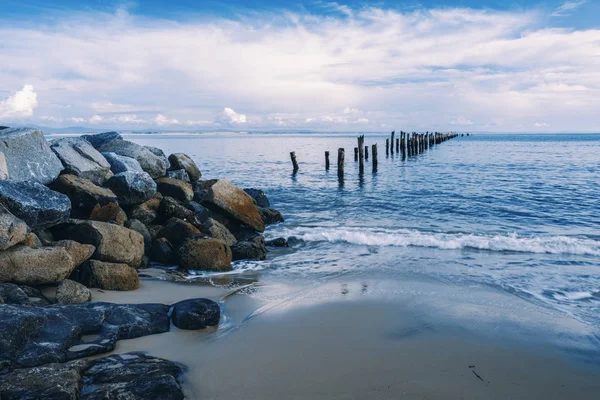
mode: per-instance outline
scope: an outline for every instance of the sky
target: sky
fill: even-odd
[[[123,130],[215,131],[404,131],[531,132],[600,132],[600,0],[540,1],[457,0],[389,1],[345,1],[237,0],[221,1],[169,0],[123,1],[101,0],[0,0],[0,125],[31,125],[55,128],[76,127]]]

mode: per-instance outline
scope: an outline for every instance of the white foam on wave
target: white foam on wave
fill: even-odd
[[[600,241],[587,238],[560,236],[520,236],[515,234],[491,235],[427,232],[412,230],[390,230],[367,228],[340,228],[298,227],[278,232],[279,235],[298,238],[306,242],[343,242],[351,244],[372,246],[427,247],[445,249],[463,249],[468,248],[495,251],[508,251],[534,253],[584,255],[600,256]]]

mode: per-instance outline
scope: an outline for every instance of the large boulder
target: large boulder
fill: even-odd
[[[166,238],[173,247],[178,247],[188,238],[195,235],[200,234],[200,230],[191,224],[177,218],[171,218],[163,227],[157,234],[157,238]]]
[[[263,221],[265,225],[270,225],[282,222],[284,222],[284,218],[282,214],[277,210],[270,208],[265,208],[259,207],[259,212]]]
[[[263,236],[255,236],[252,240],[244,241],[239,241],[231,246],[232,256],[232,260],[235,261],[248,259],[255,260],[265,260],[267,255],[267,250],[265,246],[265,242]]]
[[[0,204],[4,205],[12,214],[21,219],[31,228],[35,230],[55,225],[66,220],[69,216],[71,209],[71,202],[67,196],[49,189],[45,186],[36,182],[22,182],[10,180],[0,181]]]
[[[156,193],[157,185],[147,173],[143,172],[132,172],[131,171],[118,173],[108,180],[105,185],[114,191],[118,198],[119,203],[123,205],[135,205],[143,203],[149,200]]]
[[[201,172],[195,163],[190,157],[183,153],[175,153],[170,155],[168,159],[171,165],[170,170],[176,170],[183,169],[187,174],[192,182],[199,180],[202,176]]]
[[[69,254],[72,260],[75,267],[77,267],[86,261],[91,258],[95,251],[95,246],[88,244],[80,243],[73,240],[59,240],[61,241],[54,242],[52,246],[60,247],[64,248]]]
[[[222,224],[214,219],[209,217],[206,221],[202,223],[201,232],[215,239],[221,240],[231,246],[237,242],[237,240],[233,234]]]
[[[94,221],[85,221],[73,225],[56,233],[59,238],[76,240],[82,243],[92,244],[97,248],[92,258],[102,261],[117,263],[124,263],[136,268],[142,265],[144,250],[144,239],[142,235],[135,231],[118,225],[102,222]]]
[[[110,164],[86,139],[70,137],[57,139],[51,141],[50,146],[62,162],[66,172],[89,180],[98,185],[102,185],[110,173]]]
[[[25,241],[27,239],[28,231],[28,227],[22,220],[7,212],[0,210],[0,251],[5,250],[15,245]]]
[[[185,205],[184,205],[179,201],[166,195],[162,200],[159,207],[156,221],[160,223],[164,223],[172,218],[177,218],[190,223],[197,227],[201,226],[201,222],[196,213]]]
[[[194,196],[193,188],[190,184],[184,181],[172,178],[165,177],[156,180],[157,185],[157,189],[163,196],[167,197],[171,197],[184,202],[191,201]]]
[[[84,135],[80,137],[87,141],[96,149],[98,149],[105,145],[109,144],[116,140],[122,140],[121,136],[118,132],[110,131],[112,132],[107,132],[96,134]]]
[[[163,197],[160,193],[156,193],[151,199],[141,204],[132,207],[129,213],[129,217],[133,219],[137,219],[146,225],[152,224],[157,217],[159,208],[163,199]]]
[[[136,270],[127,264],[102,262],[97,260],[89,260],[72,273],[70,279],[89,287],[108,290],[125,291],[134,290],[139,288],[139,278]]]
[[[91,301],[92,295],[90,290],[85,286],[79,283],[69,279],[65,279],[57,285],[56,294],[56,300],[58,304],[76,304],[83,303]]]
[[[51,284],[59,282],[68,277],[77,266],[67,250],[61,246],[53,247],[30,248],[22,245],[17,245],[0,253],[0,282],[11,282],[33,286],[47,284]]]
[[[164,176],[169,166],[168,160],[163,156],[155,154],[155,150],[126,140],[117,139],[102,143],[96,148],[101,152],[112,152],[122,156],[130,157],[136,159],[144,171],[148,173],[154,179]]]
[[[177,260],[173,250],[173,247],[166,237],[162,237],[160,238],[155,238],[152,243],[148,256],[150,260],[162,264],[166,265],[170,265],[175,264]]]
[[[112,190],[98,186],[91,181],[82,177],[69,174],[65,174],[60,176],[52,183],[50,187],[57,192],[65,194],[71,201],[71,217],[79,219],[92,219],[96,220],[98,216],[102,216],[102,220],[109,221],[115,218],[120,209],[116,195]]]
[[[152,237],[147,227],[140,221],[136,219],[130,219],[125,222],[125,227],[133,230],[141,234],[144,238],[145,252],[149,251],[152,241]]]
[[[186,240],[178,250],[179,263],[180,267],[190,270],[225,271],[230,271],[231,267],[232,255],[230,247],[225,243],[219,240],[211,239],[201,235],[197,235]]]
[[[187,173],[184,169],[179,169],[175,170],[170,170],[166,172],[166,177],[181,180],[186,182],[190,182],[190,179]]]
[[[209,326],[215,326],[219,324],[220,316],[220,309],[219,304],[211,300],[199,298],[200,299],[192,299],[181,301],[173,305],[173,308],[171,318],[175,326],[180,329],[193,330],[203,329]]]
[[[218,179],[210,188],[202,200],[202,204],[207,207],[222,212],[235,219],[241,223],[259,232],[264,232],[265,226],[254,200],[246,193],[228,180],[224,179]]]
[[[270,202],[267,196],[263,190],[252,188],[245,188],[244,191],[253,198],[256,203],[258,207],[267,208],[271,207],[270,206]]]
[[[113,173],[116,174],[123,172],[144,172],[141,166],[137,160],[133,158],[119,155],[113,152],[106,152],[102,154],[110,164],[110,168]]]
[[[60,174],[63,169],[63,164],[51,149],[41,131],[36,129],[26,128],[9,128],[0,130],[0,152],[4,153],[8,169],[8,173],[11,180],[24,181],[33,181],[45,184],[50,184]]]

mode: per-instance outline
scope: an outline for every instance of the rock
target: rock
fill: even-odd
[[[101,185],[103,184],[110,172],[110,165],[103,155],[98,152],[86,139],[72,137],[66,138],[55,139],[50,142],[50,147],[62,162],[64,168],[67,173],[87,179],[96,184]]]
[[[101,207],[97,207],[93,209],[88,219],[95,221],[104,222],[113,222],[119,225],[123,225],[127,219],[127,215],[117,203],[110,203],[105,206]]]
[[[190,210],[193,211],[197,218],[201,221],[205,221],[209,216],[210,211],[206,208],[198,203],[194,201],[191,201],[184,204],[185,207]]]
[[[133,158],[137,160],[144,171],[148,173],[153,179],[159,178],[165,175],[166,171],[169,166],[169,163],[166,157],[155,154],[152,149],[132,142],[120,139],[116,139],[102,144],[98,147],[94,146],[101,152],[113,152],[119,155]]]
[[[66,278],[76,267],[72,259],[67,250],[61,247],[50,247],[32,248],[22,245],[17,245],[0,253],[0,282],[11,282],[35,286],[39,285],[56,283]]]
[[[8,173],[11,180],[22,181],[34,181],[43,184],[48,184],[55,180],[63,169],[63,165],[59,159],[51,149],[41,131],[36,129],[26,128],[11,128],[0,130],[0,152],[4,153],[8,169]]]
[[[32,367],[50,363],[62,362],[112,351],[118,340],[135,338],[169,331],[170,323],[168,312],[170,307],[162,304],[146,304],[126,305],[94,302],[68,305],[53,305],[42,307],[19,306],[7,304],[0,306],[0,319],[3,325],[12,328],[0,330],[0,365],[7,364],[13,368]]]
[[[5,250],[15,245],[25,241],[27,238],[28,232],[28,228],[24,221],[7,212],[0,211],[0,250]]]
[[[81,136],[81,138],[87,141],[96,149],[100,148],[105,145],[109,144],[116,140],[122,140],[122,136],[118,133],[113,131],[114,132],[106,132],[98,134],[86,135]]]
[[[35,248],[44,246],[43,245],[43,244],[39,238],[35,233],[31,232],[26,235],[26,239],[21,243],[26,246]]]
[[[251,188],[245,188],[244,191],[253,198],[258,207],[267,208],[271,207],[270,206],[270,202],[264,191],[263,191],[259,189]]]
[[[152,237],[147,227],[140,221],[136,219],[130,219],[125,222],[125,227],[133,230],[141,234],[144,238],[144,242],[145,252],[148,252],[150,249],[152,241]]]
[[[103,289],[107,290],[126,291],[134,290],[139,288],[139,278],[136,270],[127,264],[102,262],[97,260],[90,260],[81,266],[71,275],[71,279],[88,287]]]
[[[83,285],[77,282],[67,279],[65,279],[57,285],[56,298],[57,303],[62,304],[76,304],[83,303],[91,301],[92,295],[89,289]]]
[[[259,232],[264,232],[265,226],[259,212],[252,198],[242,190],[226,179],[220,179],[211,186],[201,203],[208,208],[223,212],[242,223]]]
[[[151,248],[148,256],[151,261],[157,262],[161,264],[167,265],[171,265],[176,263],[176,258],[173,252],[172,246],[167,238],[161,237],[153,240]]]
[[[171,170],[166,172],[166,177],[169,178],[181,180],[186,182],[190,182],[190,179],[187,173],[184,169],[179,169],[177,170]]]
[[[175,153],[170,155],[168,159],[171,165],[171,170],[176,170],[181,169],[185,170],[189,178],[193,182],[198,181],[202,176],[201,172],[197,166],[194,162],[190,157],[183,153]]]
[[[54,246],[61,247],[65,249],[70,255],[72,260],[75,267],[79,266],[92,257],[96,249],[93,245],[79,243],[75,241],[71,240],[61,240],[54,243]]]
[[[256,236],[254,240],[250,241],[240,241],[231,246],[232,256],[233,261],[248,259],[257,260],[265,260],[267,255],[267,251],[265,245],[263,236]]]
[[[269,208],[263,208],[259,207],[259,212],[263,221],[265,225],[270,225],[282,222],[284,222],[284,218],[281,213],[277,210]]]
[[[163,237],[167,239],[172,246],[177,248],[188,238],[195,235],[200,234],[200,230],[195,227],[191,224],[177,218],[170,218],[167,222],[163,228],[157,233],[157,238]]]
[[[215,239],[221,240],[230,246],[231,246],[238,241],[235,237],[225,226],[214,219],[209,217],[206,221],[202,223],[201,232]]]
[[[71,201],[71,218],[88,219],[93,215],[95,217],[101,216],[110,220],[114,219],[120,209],[116,195],[112,190],[98,186],[91,181],[82,177],[69,174],[65,174],[60,176],[50,185],[51,189],[68,196]]]
[[[4,180],[9,179],[9,175],[8,168],[6,160],[6,158],[4,155],[4,153],[0,152],[0,180]]]
[[[109,162],[111,171],[115,174],[123,172],[144,172],[141,166],[137,160],[133,158],[119,155],[113,152],[106,152],[102,154],[106,159]]]
[[[183,220],[192,224],[197,227],[200,227],[201,223],[194,212],[177,200],[171,197],[165,196],[161,202],[158,211],[157,221],[160,223],[164,223],[165,222],[172,218],[177,218]]]
[[[132,267],[137,268],[142,264],[142,260],[144,253],[144,239],[142,235],[135,231],[118,225],[95,221],[85,221],[71,226],[56,233],[56,236],[62,239],[72,239],[84,243],[93,245],[97,248],[92,258],[102,261],[127,264]]]
[[[267,246],[274,247],[289,247],[288,240],[282,237],[281,237],[279,238],[273,239],[265,242],[266,247]]]
[[[4,181],[0,181],[0,204],[4,205],[11,213],[22,220],[31,228],[35,230],[55,225],[66,220],[69,216],[71,209],[71,203],[69,199],[66,195],[51,190],[39,183],[35,182],[20,182],[9,180]]]
[[[21,287],[15,284],[9,283],[2,283],[0,286],[0,304],[30,305],[30,300],[26,293],[22,289]]]
[[[198,202],[202,202],[202,201],[207,194],[213,184],[214,184],[219,180],[214,179],[212,180],[200,180],[193,183],[194,197],[194,201]]]
[[[181,301],[173,305],[171,317],[174,325],[180,329],[195,330],[204,329],[209,326],[215,326],[219,324],[220,316],[220,309],[219,304],[211,300],[199,298],[200,299],[192,299]]]
[[[157,189],[162,195],[166,197],[168,196],[184,202],[190,201],[193,199],[194,195],[192,186],[188,183],[183,181],[171,178],[161,178],[156,180],[157,185]]]
[[[130,218],[139,220],[146,225],[152,224],[157,217],[158,211],[161,204],[163,198],[160,193],[156,193],[151,199],[143,203],[132,208],[129,214]]]
[[[219,240],[207,238],[203,236],[197,235],[186,240],[178,250],[179,266],[185,269],[193,269],[213,271],[231,271],[231,266],[232,254],[229,246],[225,243]]]
[[[148,174],[144,172],[121,172],[116,174],[106,182],[106,186],[116,193],[119,203],[123,205],[135,205],[143,203],[151,199],[156,192],[157,188],[156,184]]]

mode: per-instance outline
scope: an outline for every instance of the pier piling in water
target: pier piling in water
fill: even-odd
[[[377,156],[377,144],[372,144],[372,168],[374,173],[377,172],[378,163]]]
[[[386,139],[386,156],[390,155],[389,154],[389,139]]]
[[[391,151],[390,149],[392,156],[394,153],[394,139],[395,131],[392,131],[391,136],[391,140],[390,145]]]
[[[328,170],[329,170],[330,166],[330,162],[329,155],[330,155],[329,151],[325,151],[325,169]]]
[[[358,147],[354,147],[354,161],[357,162],[359,157],[359,149]]]
[[[297,161],[295,152],[291,151],[293,152],[290,152],[290,157],[293,165],[293,169],[294,173],[298,171],[299,169],[299,167]]]
[[[364,159],[367,160],[368,160],[369,156],[369,152],[368,151],[369,147],[370,146],[366,145],[364,147]]]
[[[338,151],[337,165],[338,177],[339,179],[343,179],[344,175],[344,164],[345,152],[344,148],[339,148]]]
[[[359,168],[359,174],[363,174],[364,172],[364,135],[362,135],[357,138],[358,144],[358,148]]]

